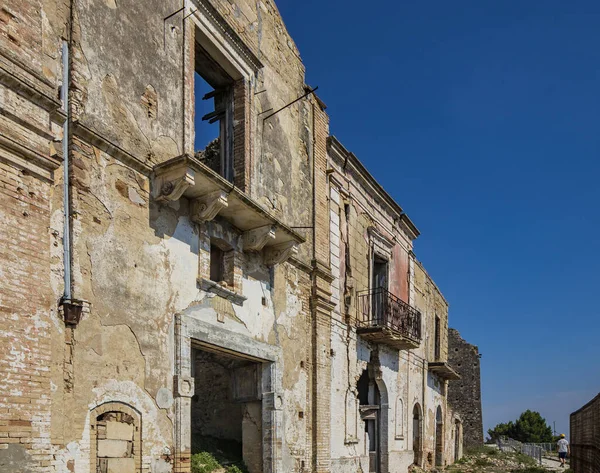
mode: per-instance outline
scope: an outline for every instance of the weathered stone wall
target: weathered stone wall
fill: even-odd
[[[597,471],[600,464],[600,394],[590,402],[570,415],[570,459],[570,467],[576,473],[593,473]]]
[[[465,341],[457,330],[450,329],[448,334],[449,348],[449,363],[461,377],[461,380],[450,383],[448,394],[448,400],[453,409],[458,412],[463,422],[464,434],[464,443],[466,447],[475,447],[483,445],[483,429],[481,395],[480,366],[480,360],[478,348]]]
[[[0,8],[0,243],[0,332],[4,341],[0,363],[0,466],[16,472],[93,473],[118,466],[122,473],[189,472],[194,393],[192,348],[207,347],[260,365],[262,392],[242,409],[241,441],[252,472],[344,472],[369,471],[368,447],[357,401],[357,380],[368,366],[380,394],[382,460],[390,472],[404,473],[414,460],[412,411],[417,404],[422,412],[423,449],[433,451],[436,407],[443,408],[446,458],[451,461],[451,426],[457,417],[446,404],[445,383],[430,372],[435,314],[441,318],[442,360],[446,360],[447,303],[411,253],[418,230],[354,156],[329,136],[329,120],[323,103],[313,94],[266,118],[307,92],[302,61],[272,1],[193,0],[183,12],[179,1],[87,0],[24,0]],[[233,147],[235,189],[227,187],[226,195],[242,192],[251,219],[270,213],[280,231],[286,224],[306,239],[295,256],[269,264],[260,252],[246,249],[246,235],[225,214],[197,219],[189,195],[164,198],[157,184],[157,165],[194,151],[194,89],[195,41],[211,41],[210,55],[233,77]],[[399,352],[356,336],[358,292],[371,288],[373,254],[389,260],[389,292],[423,312],[421,347]],[[71,131],[68,137],[71,261],[63,260],[62,124],[67,114],[60,110],[61,46],[65,38],[69,45]],[[72,297],[84,307],[80,323],[66,327],[61,306],[65,263],[72,269]],[[224,281],[210,281],[211,243],[226,252]],[[125,451],[106,450],[110,443]],[[262,441],[262,449],[248,447]],[[213,175],[211,184],[223,182]]]
[[[443,424],[443,449],[442,464],[452,464],[456,458],[456,450],[455,425],[457,420],[463,424],[459,413],[455,412],[448,401],[448,394],[449,386],[460,381],[449,381],[428,370],[428,362],[448,362],[448,304],[441,292],[420,262],[415,260],[411,265],[411,276],[414,281],[415,306],[420,310],[423,321],[423,341],[420,347],[411,354],[418,363],[413,362],[412,374],[422,379],[422,387],[411,386],[413,403],[418,402],[424,413],[422,439],[422,466],[429,469],[435,467],[436,449],[437,409],[441,409]],[[440,358],[435,358],[435,320],[437,316],[440,320]],[[462,443],[459,438],[459,458],[462,454]]]
[[[0,324],[0,470],[15,472],[48,471],[52,464],[51,429],[52,351],[52,336],[56,333],[59,316],[54,289],[62,283],[51,277],[52,262],[60,252],[61,221],[52,220],[51,198],[61,199],[62,190],[54,191],[54,185],[61,182],[59,167],[62,115],[58,92],[61,70],[61,35],[65,32],[68,13],[67,3],[57,1],[25,0],[0,4]],[[61,365],[60,376],[65,374]]]

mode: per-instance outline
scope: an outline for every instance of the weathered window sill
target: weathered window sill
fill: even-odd
[[[395,438],[395,440],[404,440],[404,435],[396,435]]]
[[[344,442],[347,445],[353,444],[357,444],[359,443],[359,439],[356,437],[347,437]]]
[[[241,306],[248,297],[238,294],[233,291],[222,286],[216,282],[209,279],[203,278],[199,278],[198,281],[201,289],[207,292],[210,292],[230,301],[235,304]]]

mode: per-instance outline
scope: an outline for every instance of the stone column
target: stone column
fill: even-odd
[[[175,373],[174,380],[175,416],[175,441],[174,464],[173,473],[189,473],[191,468],[191,398],[194,394],[194,378],[191,377],[191,342],[186,329],[184,319],[180,314],[175,314]]]

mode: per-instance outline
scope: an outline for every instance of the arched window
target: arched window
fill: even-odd
[[[119,402],[109,402],[99,406],[92,410],[90,418],[90,472],[101,473],[108,471],[130,472],[137,473],[141,472],[141,419],[139,413],[129,405]]]
[[[358,419],[359,405],[357,396],[355,391],[348,389],[346,393],[345,424],[346,430],[345,443],[358,443]]]
[[[395,422],[396,430],[395,435],[396,439],[404,439],[404,409],[402,397],[398,397],[396,401],[395,414]]]

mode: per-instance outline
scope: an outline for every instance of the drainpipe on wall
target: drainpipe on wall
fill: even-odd
[[[82,310],[82,306],[81,302],[73,300],[71,292],[72,279],[71,274],[71,238],[70,217],[69,180],[69,126],[70,118],[69,95],[69,43],[63,40],[62,49],[62,62],[63,72],[61,92],[61,97],[66,118],[63,127],[62,149],[63,157],[63,216],[64,220],[63,237],[64,292],[61,304],[63,307],[64,320],[67,325],[73,326],[77,325],[80,319]]]

